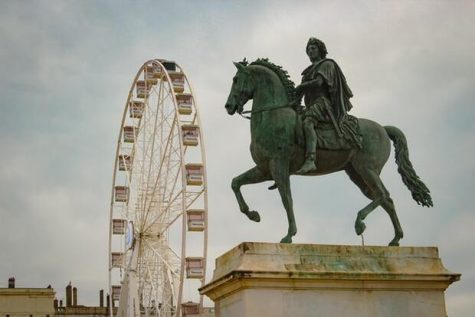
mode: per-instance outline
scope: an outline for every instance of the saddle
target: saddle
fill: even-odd
[[[316,130],[317,138],[317,149],[332,150],[349,150],[359,148],[361,148],[362,136],[361,138],[360,130],[357,118],[348,114],[341,127],[342,136],[339,135],[331,122],[318,122]],[[305,137],[303,127],[303,117],[301,113],[297,118],[296,131],[297,143],[305,148]]]

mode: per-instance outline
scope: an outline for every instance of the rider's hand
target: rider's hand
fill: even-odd
[[[306,87],[305,84],[301,84],[299,85],[295,88],[296,90],[297,95],[301,96],[302,95],[305,88]]]

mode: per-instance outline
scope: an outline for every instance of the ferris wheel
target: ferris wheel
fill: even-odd
[[[205,283],[207,248],[207,197],[206,166],[203,139],[198,108],[189,82],[182,68],[172,60],[153,59],[144,63],[133,80],[127,99],[120,127],[114,166],[110,210],[109,245],[109,294],[112,307],[117,307],[117,317],[159,316],[198,316],[203,308],[203,298],[197,290]]]

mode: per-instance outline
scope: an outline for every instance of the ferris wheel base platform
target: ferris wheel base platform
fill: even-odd
[[[216,259],[216,265],[212,281],[201,288],[200,292],[214,301],[216,317],[249,317],[262,316],[285,317],[321,316],[358,317],[400,316],[411,317],[421,316],[442,317],[447,316],[444,293],[450,284],[460,279],[460,274],[450,272],[443,266],[436,247],[396,247],[266,243],[244,242]]]

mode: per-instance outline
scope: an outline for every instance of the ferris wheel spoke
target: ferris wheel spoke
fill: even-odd
[[[167,158],[166,163],[165,172],[164,170],[164,175],[162,175],[162,164],[159,173],[159,177],[163,179],[166,184],[169,180],[169,176],[173,174],[174,170],[176,175],[179,175],[179,167],[180,160],[178,160],[179,156],[179,152],[173,146],[170,142],[167,142],[167,148],[164,153]],[[175,137],[177,136],[172,136]]]
[[[148,243],[147,243],[149,250],[153,252],[156,257],[172,272],[172,274],[178,277],[180,275],[179,274],[175,272],[177,268],[172,265],[174,264],[170,261],[167,261],[160,253],[160,252],[153,247]],[[180,261],[180,257],[170,248],[168,246],[165,252],[169,251],[173,251],[169,253],[166,255],[174,255],[175,257],[175,261],[178,262]]]
[[[140,167],[140,170],[137,176],[139,179],[137,183],[138,187],[137,190],[137,194],[138,194],[134,203],[137,206],[133,206],[136,208],[142,204],[143,196],[143,187],[145,175],[146,163],[146,145],[145,141],[147,130],[145,127],[146,126],[144,123],[144,128],[138,131],[138,136],[142,136],[142,140],[138,139],[137,146],[137,156],[138,163]],[[139,213],[136,217],[135,221],[137,224],[141,223],[141,219],[139,219],[143,216]],[[145,123],[148,116],[145,110],[143,116]]]
[[[164,223],[166,224],[164,228],[156,234],[162,235],[180,216],[184,213],[181,212],[177,214],[174,217],[174,213],[172,213],[175,208],[179,209],[181,205],[181,202],[177,202],[178,198],[180,198],[183,192],[184,191],[181,191],[177,193],[174,197],[167,205],[150,223],[145,229],[147,231],[150,229],[153,224],[159,222],[163,224]],[[163,218],[167,216],[168,216],[172,217],[172,221],[165,221],[167,220]]]
[[[158,181],[160,178],[159,176],[154,174],[158,174],[161,172],[150,171],[150,173],[156,180],[154,181],[156,185],[151,186],[150,183],[150,176],[147,180],[147,184],[142,184],[143,191],[146,193],[141,201],[142,206],[141,209],[147,211],[142,215],[146,218],[141,220],[141,223],[146,223],[147,221],[148,214],[149,208],[145,206],[147,206],[147,201],[149,201],[150,206],[153,201],[155,196],[156,186],[158,185]],[[151,160],[149,164],[153,164],[153,160],[152,162]],[[160,164],[163,164],[163,160],[162,163]]]
[[[154,128],[152,134],[151,133],[152,138],[151,143],[151,148],[150,153],[154,154],[155,143],[156,139],[156,131],[157,127],[158,115],[158,110],[155,114],[154,122],[153,127]],[[149,164],[147,174],[147,192],[148,190],[148,185],[150,181],[152,174],[153,160],[152,156],[149,161]],[[148,191],[143,202],[143,210],[148,210],[144,207],[146,207],[148,195]],[[146,211],[144,215],[144,220],[145,222],[148,215],[148,212]],[[155,187],[153,187],[151,195],[153,196],[154,190],[155,192]],[[162,165],[161,163],[159,170],[159,172]]]
[[[161,235],[169,229],[183,214],[182,212],[178,213],[177,213],[173,219],[166,224],[166,226],[158,233]]]
[[[171,271],[164,267],[161,274],[162,278],[164,282],[162,289],[164,290],[161,295],[162,301],[162,312],[172,312],[174,309],[174,303],[178,301],[177,297],[177,293],[175,287],[174,279],[172,275],[171,276]]]
[[[162,170],[164,166],[164,164],[169,162],[171,157],[170,152],[171,154],[171,149],[173,149],[172,142],[175,137],[177,136],[174,134],[175,130],[171,129],[169,134],[168,135],[162,157],[163,158],[159,163],[157,174],[157,176],[161,176],[162,174]],[[155,183],[155,188],[156,186],[160,180],[161,179],[157,179]],[[176,123],[176,120],[174,120],[172,127],[174,127]]]
[[[153,301],[153,297],[157,298],[157,296],[147,296],[149,307],[153,307],[154,308],[158,311],[159,307],[158,308],[159,303],[155,301]],[[158,293],[158,291],[153,283],[149,283],[147,286],[150,288],[149,292],[152,293]],[[150,266],[147,266],[146,269],[148,271],[149,277],[150,275],[152,280],[155,276],[150,271]]]
[[[166,195],[167,189],[170,184],[170,176],[174,174],[179,175],[180,170],[180,166],[179,161],[174,161],[170,159],[168,159],[166,170],[164,176],[161,170],[157,175],[157,179],[161,180],[161,182],[155,184],[155,191],[157,186],[159,188],[158,193],[154,193],[162,203],[164,205],[168,204],[170,202],[163,198]],[[150,209],[152,206],[148,205],[146,209]],[[172,194],[175,190],[174,187],[173,189],[172,187]]]
[[[174,193],[179,179],[180,174],[178,171],[175,176],[173,180],[173,185],[172,183],[171,189],[168,195],[168,200],[169,202],[173,194]],[[165,197],[166,194],[165,191],[163,196]],[[181,166],[178,167],[181,168]]]
[[[186,203],[185,204],[186,208],[189,208],[204,192],[204,190],[197,192],[187,192],[185,198]]]
[[[177,258],[175,259],[180,259],[181,257],[175,252],[177,251],[175,251],[169,246],[167,246],[169,252],[175,256]]]
[[[150,108],[148,101],[146,104],[146,111],[144,111],[144,118],[150,122],[144,126],[143,146],[142,157],[142,173],[141,186],[142,196],[138,204],[139,210],[143,210],[143,207],[146,203],[149,194],[148,191],[148,185],[150,181],[152,161],[149,155],[152,154],[153,156],[154,148],[154,133],[145,127],[152,125],[154,128],[156,124],[152,124],[150,120],[154,116],[153,112]],[[141,212],[139,221],[141,227],[143,227],[146,215],[145,213]]]
[[[178,161],[172,162],[172,160],[168,160],[166,171],[165,175],[158,174],[158,179],[162,179],[158,194],[157,195],[162,203],[162,205],[165,209],[170,202],[170,200],[165,198],[167,194],[167,190],[171,185],[170,196],[175,192],[175,188],[176,180],[180,174],[180,162]],[[149,210],[152,206],[148,206]],[[174,179],[170,179],[171,176]],[[173,182],[173,185],[170,184]]]
[[[154,197],[158,186],[161,179],[162,170],[165,161],[166,161],[168,165],[169,161],[169,157],[167,157],[167,159],[161,161],[156,174],[157,174],[155,178],[156,179],[155,183],[152,188],[152,191],[151,196]],[[150,210],[152,206],[150,203],[147,207],[145,200],[144,204],[143,209],[146,210],[145,214],[146,220],[150,214]],[[171,148],[170,143],[171,145],[172,133],[171,133],[170,133],[167,140],[166,148]],[[170,132],[173,132],[173,130],[170,130]],[[165,180],[167,179],[165,176]]]

